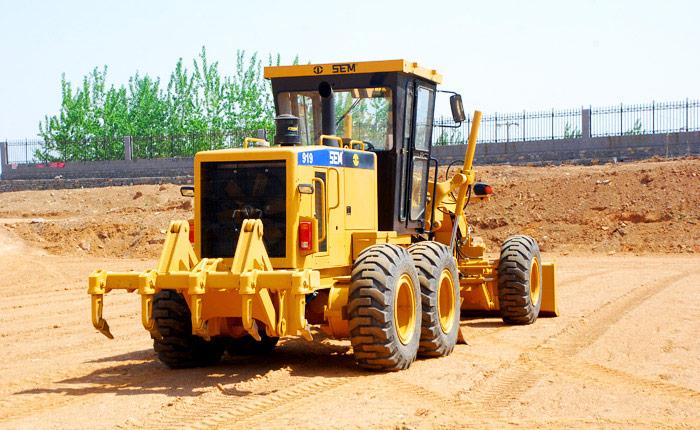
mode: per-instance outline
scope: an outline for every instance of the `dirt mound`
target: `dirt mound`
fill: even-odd
[[[155,258],[159,255],[168,225],[171,220],[192,218],[192,200],[180,196],[178,185],[142,185],[130,187],[115,187],[73,190],[37,191],[27,191],[0,194],[3,208],[0,212],[1,218],[20,218],[4,223],[6,227],[25,240],[54,254],[75,254],[82,255]]]
[[[525,233],[536,237],[543,250],[563,252],[576,251],[653,253],[700,252],[700,159],[681,160],[609,164],[598,166],[518,167],[508,166],[487,166],[477,168],[477,178],[494,186],[496,195],[489,201],[471,204],[467,212],[476,232],[488,240],[495,250],[510,234]]]
[[[523,233],[535,236],[543,250],[567,253],[573,251],[655,253],[700,252],[700,159],[609,164],[600,166],[518,167],[512,166],[484,166],[477,169],[477,178],[494,186],[496,193],[490,201],[469,204],[468,216],[477,233],[486,239],[491,250],[496,251],[505,238],[512,234]],[[104,256],[153,258],[158,257],[169,220],[192,218],[192,200],[179,196],[179,187],[174,185],[141,185],[137,186],[72,190],[28,191],[0,194],[0,218],[6,219],[3,225],[22,238],[52,253]]]

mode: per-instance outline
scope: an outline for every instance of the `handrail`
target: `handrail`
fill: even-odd
[[[321,135],[319,138],[319,145],[324,146],[323,142],[325,141],[323,140],[333,140],[338,142],[339,143],[339,147],[343,147],[343,142],[341,137],[333,135]]]
[[[337,169],[333,167],[329,167],[328,170],[330,172],[334,172],[336,175],[336,197],[337,201],[335,205],[331,207],[329,204],[328,210],[330,215],[330,209],[335,209],[339,207],[340,203],[340,175],[338,169]],[[330,178],[330,174],[328,177]]]
[[[350,140],[350,141],[346,146],[345,144],[344,148],[353,149],[353,145],[360,145],[362,151],[365,151],[366,145],[363,141],[357,140]]]
[[[326,205],[325,188],[325,184],[323,180],[319,178],[315,177],[312,179],[312,183],[318,182],[320,185],[320,192],[322,201],[321,208],[322,210],[320,211],[322,218],[321,222],[322,234],[317,241],[322,242],[326,239],[327,231],[327,216]]]

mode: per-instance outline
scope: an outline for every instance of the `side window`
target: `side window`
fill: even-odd
[[[429,150],[430,137],[433,117],[432,106],[433,91],[427,88],[419,86],[417,90],[416,105],[416,126],[415,149],[425,151]]]

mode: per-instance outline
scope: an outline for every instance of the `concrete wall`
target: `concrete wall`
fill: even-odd
[[[163,159],[116,160],[108,161],[74,162],[59,163],[3,165],[1,180],[69,179],[92,178],[132,178],[193,176],[193,158],[168,158]]]
[[[690,155],[700,155],[700,132],[682,132],[665,134],[620,136],[549,140],[518,142],[505,142],[482,144],[476,145],[475,164],[558,164],[566,162],[587,164],[594,160],[605,162],[616,158],[620,161],[650,158],[654,156],[669,157],[676,157]],[[434,146],[432,156],[444,164],[457,160],[463,160],[467,145]]]
[[[96,188],[114,186],[119,186],[168,183],[181,185],[193,183],[193,176],[176,176],[174,177],[161,177],[115,178],[92,178],[70,179],[24,179],[4,180],[0,181],[0,192],[8,192],[30,190],[61,189],[92,188]]]

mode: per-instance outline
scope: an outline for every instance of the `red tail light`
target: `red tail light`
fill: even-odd
[[[300,249],[304,251],[310,251],[312,248],[312,221],[300,221],[298,229],[299,243]]]
[[[478,196],[481,196],[493,194],[493,187],[487,184],[478,182],[474,184],[473,189],[474,194]]]
[[[194,224],[194,220],[190,220],[188,221],[189,225],[189,239],[190,243],[194,244],[195,240],[195,233]]]

